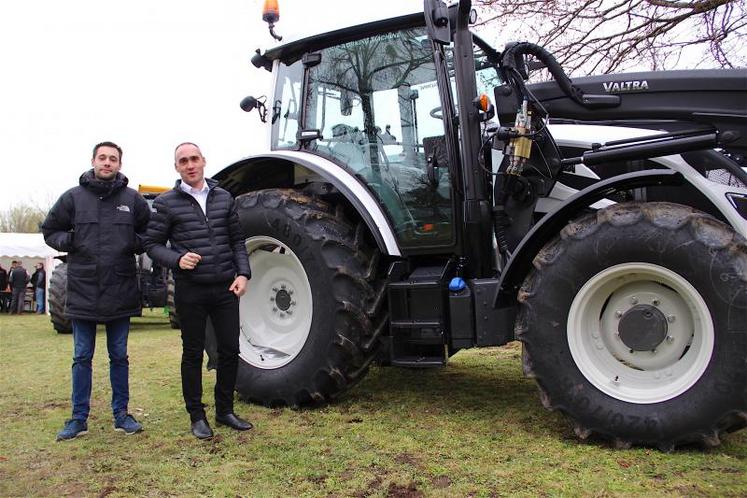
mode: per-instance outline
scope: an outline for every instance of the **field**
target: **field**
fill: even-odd
[[[487,496],[747,496],[747,430],[725,436],[717,449],[684,448],[668,455],[646,447],[619,451],[600,441],[578,442],[564,417],[541,408],[533,382],[522,377],[519,345],[461,352],[444,369],[423,371],[373,367],[366,379],[337,402],[317,409],[272,409],[236,402],[236,412],[254,422],[255,430],[239,434],[221,426],[212,442],[197,441],[189,432],[189,419],[182,405],[179,372],[180,340],[178,331],[171,330],[159,309],[134,320],[130,336],[130,411],[145,425],[145,432],[130,437],[112,430],[105,334],[100,330],[94,362],[94,389],[88,435],[73,441],[57,443],[54,436],[70,413],[70,374],[72,336],[55,334],[45,316],[0,316],[0,413],[2,417],[0,444],[0,496],[354,496],[358,497]],[[205,402],[212,405],[213,371],[204,375]]]

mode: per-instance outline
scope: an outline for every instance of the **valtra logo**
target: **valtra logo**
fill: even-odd
[[[648,81],[644,80],[635,80],[631,81],[611,82],[604,82],[603,84],[604,90],[608,93],[620,93],[632,91],[645,91],[649,89]]]

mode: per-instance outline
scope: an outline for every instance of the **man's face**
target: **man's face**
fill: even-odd
[[[191,144],[184,144],[177,149],[175,153],[175,169],[180,175],[183,182],[193,187],[200,187],[204,178],[204,170],[206,161],[198,147]]]
[[[100,146],[97,150],[95,155],[92,160],[92,164],[94,171],[95,177],[100,180],[112,182],[121,168],[120,156],[118,150],[112,147],[106,146]]]

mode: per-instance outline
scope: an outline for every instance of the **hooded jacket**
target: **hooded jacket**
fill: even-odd
[[[241,230],[234,200],[229,192],[217,186],[217,181],[206,177],[208,188],[205,214],[195,198],[180,188],[181,180],[177,181],[174,188],[158,196],[153,203],[153,214],[145,238],[145,248],[149,256],[156,262],[171,269],[177,280],[184,279],[201,283],[218,283],[234,279],[239,274],[251,279],[251,274],[246,249],[244,244],[245,238]],[[193,252],[202,256],[199,264],[192,270],[180,270],[179,261],[186,252]],[[167,240],[171,246],[166,246]]]
[[[65,192],[51,209],[42,225],[42,231],[46,242],[50,247],[68,253],[67,297],[65,311],[67,318],[103,322],[141,314],[141,303],[134,255],[143,252],[141,238],[146,229],[150,214],[150,210],[144,198],[134,190],[127,187],[128,179],[119,172],[114,180],[109,182],[96,179],[92,168],[80,177],[79,185]]]

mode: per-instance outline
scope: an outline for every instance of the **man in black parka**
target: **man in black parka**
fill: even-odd
[[[182,388],[186,409],[190,416],[192,433],[199,439],[208,439],[214,435],[207,421],[202,398],[202,368],[206,322],[208,315],[214,327],[218,353],[217,377],[214,391],[216,422],[238,430],[252,429],[252,424],[234,415],[233,400],[238,364],[239,342],[239,297],[244,293],[248,280],[251,276],[247,254],[234,201],[230,193],[218,186],[216,181],[204,177],[205,159],[196,144],[184,142],[175,148],[175,168],[181,177],[173,189],[158,196],[153,203],[153,215],[146,234],[145,247],[150,257],[160,265],[171,268],[175,277],[175,304],[181,327],[183,349],[181,364]]]
[[[72,322],[74,345],[72,372],[72,417],[57,435],[57,440],[68,440],[87,433],[87,419],[89,414],[92,378],[92,367],[97,323],[105,323],[110,364],[110,376],[115,430],[133,434],[142,430],[142,425],[127,413],[129,397],[127,342],[130,317],[139,315],[141,310],[135,255],[142,252],[141,237],[145,232],[151,211],[143,197],[134,190],[127,187],[128,179],[120,173],[122,149],[112,142],[103,142],[93,148],[92,168],[81,175],[78,186],[66,191],[51,209],[41,227],[47,244],[57,250],[67,252],[68,275],[65,314]]]

